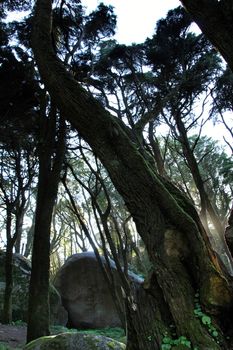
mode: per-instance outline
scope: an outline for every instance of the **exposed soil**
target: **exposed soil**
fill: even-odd
[[[26,341],[26,326],[20,326],[6,325],[0,324],[0,342],[4,343],[4,344],[8,345],[13,348],[21,348],[25,345]]]

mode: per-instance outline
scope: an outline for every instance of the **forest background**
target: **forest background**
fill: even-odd
[[[66,4],[62,1],[53,7],[53,26],[51,34],[53,49],[72,77],[108,111],[118,120],[109,120],[108,141],[112,148],[121,147],[121,151],[129,155],[129,161],[123,166],[134,170],[132,175],[121,174],[122,186],[116,190],[114,177],[120,164],[117,157],[103,160],[98,152],[102,152],[103,145],[98,141],[95,146],[86,142],[85,130],[77,131],[73,123],[67,121],[57,102],[41,80],[31,49],[32,5],[30,1],[24,3],[6,2],[1,8],[1,64],[0,68],[1,86],[1,124],[0,131],[1,147],[0,166],[1,232],[2,246],[6,251],[6,287],[3,320],[11,322],[11,311],[12,273],[11,268],[12,252],[20,253],[31,258],[34,238],[34,252],[46,263],[39,265],[35,258],[36,274],[49,279],[49,270],[53,276],[67,257],[74,253],[91,249],[115,261],[122,279],[126,294],[132,296],[127,279],[128,268],[146,277],[153,267],[152,254],[159,243],[167,253],[166,242],[160,237],[154,242],[151,233],[144,233],[140,216],[135,221],[135,208],[124,198],[124,192],[133,191],[138,197],[137,207],[143,206],[144,199],[137,192],[138,186],[133,174],[140,175],[140,168],[132,168],[130,154],[121,138],[119,125],[141,158],[166,184],[169,193],[176,193],[176,197],[186,198],[187,204],[196,208],[211,248],[219,258],[219,263],[232,276],[232,261],[224,237],[232,203],[233,180],[232,153],[232,74],[217,52],[203,35],[190,31],[191,19],[183,9],[178,8],[169,12],[166,18],[159,21],[152,37],[139,44],[126,45],[120,44],[112,38],[115,32],[116,18],[112,7],[101,4],[91,14],[86,14],[80,2]],[[207,123],[213,123],[216,129],[219,125],[225,129],[224,144],[202,133]],[[45,316],[36,325],[30,320],[29,339],[48,333]],[[188,259],[190,247],[186,246],[176,231],[175,248],[180,259]],[[166,228],[167,236],[172,232],[168,205],[162,211],[165,218],[161,225],[159,213],[153,225]],[[29,10],[29,15],[17,22],[5,22],[6,13],[16,10]],[[39,303],[46,305],[42,288],[37,298]],[[98,105],[90,114],[98,119]],[[30,293],[35,301],[32,282]],[[148,341],[143,339],[135,347],[144,344]],[[131,189],[127,189],[130,180],[133,184]],[[95,130],[97,134],[102,132],[100,127]],[[112,169],[109,175],[108,161]],[[173,235],[168,239],[173,242]]]

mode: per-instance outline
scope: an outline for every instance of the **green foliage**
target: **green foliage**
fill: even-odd
[[[211,317],[210,317],[203,312],[201,308],[201,306],[199,302],[199,296],[198,292],[195,296],[195,304],[194,313],[197,318],[199,318],[202,324],[207,327],[209,334],[219,342],[218,336],[219,338],[219,333],[212,323]]]
[[[187,13],[183,8],[179,7],[169,11],[167,17],[158,21],[155,35],[151,39],[147,39],[146,44],[147,55],[149,63],[151,63],[156,74],[161,73],[158,76],[159,87],[165,96],[170,88],[175,86],[179,86],[178,92],[174,94],[171,101],[174,105],[178,103],[180,98],[186,98],[186,107],[188,104],[188,100],[192,103],[194,98],[203,93],[203,90],[209,83],[213,79],[213,75],[219,67],[219,59],[216,53],[205,38],[201,35],[197,36],[187,30],[191,23],[191,19]]]
[[[21,320],[17,320],[10,323],[15,326],[26,326],[27,325],[26,322],[25,322]]]
[[[68,333],[66,332],[71,333],[76,333],[77,331],[77,329],[67,328],[65,326],[57,325],[53,325],[55,326],[51,326],[51,334]]]
[[[100,335],[105,336],[124,343],[125,341],[125,333],[123,329],[118,327],[114,328],[93,329],[87,330],[68,329],[68,328],[61,326],[55,326],[51,327],[51,333],[54,334],[69,332],[72,333],[79,332],[83,334],[89,334]]]
[[[14,138],[16,139],[21,137],[21,142],[24,143],[28,138],[28,134],[36,132],[36,126],[35,119],[38,116],[32,110],[38,106],[38,101],[35,94],[39,92],[31,72],[31,67],[26,58],[23,60],[18,60],[16,55],[8,49],[2,49],[0,52],[0,114],[2,119],[0,127],[1,139],[8,141],[8,138]]]
[[[176,349],[180,348],[181,350],[181,345],[183,349],[191,349],[191,342],[184,336],[180,336],[179,338],[175,339],[173,339],[167,336],[166,335],[163,339],[162,345],[161,349],[164,350],[168,350],[178,348]]]
[[[227,67],[222,74],[218,79],[215,88],[214,92],[213,109],[214,113],[215,111],[216,117],[219,113],[220,110],[222,112],[227,111],[232,111],[233,105],[233,75],[229,67]]]
[[[13,348],[8,345],[4,343],[0,342],[0,350],[21,350],[21,348],[14,348],[16,347]]]
[[[220,343],[219,334],[218,330],[216,329],[212,323],[211,317],[210,317],[203,312],[199,301],[199,294],[198,292],[195,296],[195,304],[194,313],[196,317],[200,319],[200,321],[207,329],[210,335],[215,339],[218,344]],[[180,337],[176,339],[172,338],[167,335],[163,338],[161,350],[180,349],[188,349],[199,350],[197,346],[193,348],[190,340],[189,340],[184,336],[180,336]]]
[[[80,332],[88,334],[102,335],[116,340],[119,341],[123,338],[125,334],[124,335],[124,330],[121,328],[115,327],[117,328],[107,328],[101,329],[85,330],[87,331],[80,330]]]
[[[221,220],[223,220],[228,212],[231,200],[231,196],[233,179],[233,163],[231,157],[227,155],[220,143],[210,137],[204,136],[192,135],[189,139],[189,143],[193,151],[199,167],[200,174],[205,184],[205,189],[209,197],[214,205]],[[166,169],[173,182],[177,184],[181,188],[191,197],[196,205],[199,205],[197,190],[191,173],[183,156],[182,145],[176,140],[169,138],[165,143],[161,138],[159,140],[162,152],[166,154],[165,163]]]

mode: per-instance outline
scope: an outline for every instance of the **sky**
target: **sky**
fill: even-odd
[[[156,23],[160,18],[165,17],[168,11],[180,5],[180,0],[142,0],[144,1],[136,0],[82,0],[82,4],[87,7],[88,10],[93,10],[102,2],[107,5],[112,5],[118,18],[117,23],[117,34],[115,37],[118,42],[127,44],[143,42],[146,38],[151,36],[153,34]]]
[[[142,0],[144,1],[136,0],[82,0],[82,4],[87,7],[88,12],[93,10],[102,2],[107,5],[111,5],[114,7],[115,11],[114,11],[117,16],[117,32],[114,38],[120,43],[128,44],[144,42],[147,37],[151,37],[153,35],[156,23],[159,19],[166,17],[168,11],[181,5],[180,0]],[[228,139],[229,136],[224,126],[220,124],[214,126],[212,122],[208,122],[203,129],[204,134],[214,138],[224,144],[223,137],[224,136]],[[192,30],[199,33],[201,31],[194,23],[192,26]],[[229,151],[227,147],[225,151]]]

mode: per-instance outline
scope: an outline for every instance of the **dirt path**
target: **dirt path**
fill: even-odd
[[[26,326],[18,326],[6,325],[0,324],[0,342],[7,344],[13,348],[21,347],[25,344],[26,340]]]

